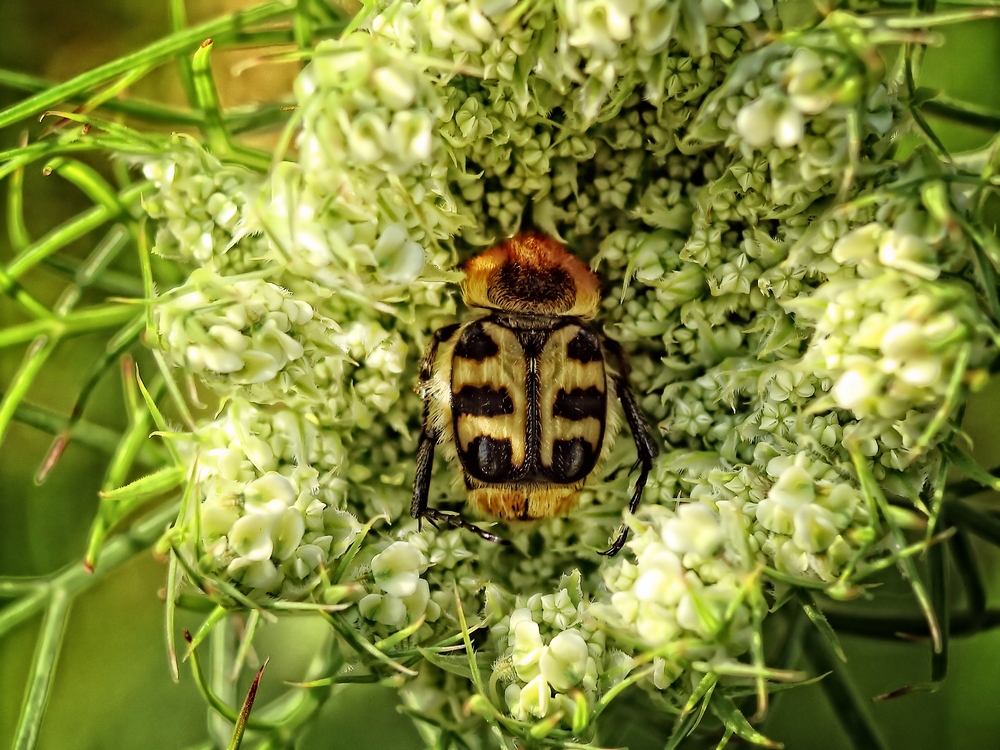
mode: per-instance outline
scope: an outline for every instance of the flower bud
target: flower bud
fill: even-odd
[[[679,554],[692,552],[705,557],[711,556],[717,549],[723,538],[722,530],[717,516],[709,507],[700,503],[686,503],[679,506],[675,517],[664,522],[663,527],[663,541],[673,551]]]
[[[884,229],[877,223],[871,223],[851,231],[838,240],[832,249],[832,257],[839,263],[862,260],[873,256],[878,248]]]
[[[565,630],[555,635],[540,657],[539,668],[542,676],[557,691],[565,692],[580,683],[586,671],[589,657],[587,643],[579,633],[571,630]]]
[[[522,687],[518,697],[521,710],[526,714],[539,718],[545,717],[549,713],[551,702],[551,690],[543,675],[539,674]]]
[[[375,582],[383,591],[392,596],[402,598],[412,595],[417,590],[420,568],[427,564],[422,554],[412,543],[399,541],[392,544],[372,559],[371,568]]]
[[[798,509],[795,514],[793,540],[800,548],[814,554],[824,552],[839,534],[832,513],[824,508],[817,505],[809,505]]]

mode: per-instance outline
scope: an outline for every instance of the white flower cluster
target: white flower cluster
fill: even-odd
[[[589,705],[593,706],[600,695],[624,677],[631,668],[633,662],[622,652],[606,648],[606,636],[591,613],[590,603],[581,592],[579,571],[564,577],[556,593],[517,598],[513,610],[490,630],[500,656],[494,664],[493,681],[508,681],[502,698],[510,715],[521,721],[537,721],[561,712],[563,723],[569,725],[573,719],[576,693],[582,693]]]
[[[258,238],[245,235],[244,226],[247,209],[254,202],[263,182],[262,177],[242,167],[223,164],[192,139],[182,136],[173,136],[168,151],[159,159],[147,161],[143,166],[144,176],[155,184],[156,192],[143,196],[143,208],[151,218],[159,220],[153,249],[157,254],[199,267],[205,267],[222,272],[238,272],[262,261],[268,246]]]
[[[187,449],[197,470],[192,480],[199,489],[199,507],[187,509],[187,521],[194,532],[186,539],[185,547],[195,552],[200,573],[229,578],[251,593],[275,594],[287,599],[298,600],[318,587],[331,561],[341,556],[359,532],[361,525],[345,507],[343,486],[324,477],[319,472],[335,470],[344,460],[344,450],[337,432],[317,429],[311,420],[291,410],[264,411],[243,400],[234,399],[218,419],[202,425]]]
[[[711,665],[734,660],[748,650],[752,633],[750,596],[757,595],[750,590],[751,557],[748,546],[746,521],[739,508],[729,501],[718,501],[714,507],[700,502],[682,503],[674,510],[659,506],[648,506],[637,516],[635,537],[627,544],[637,562],[624,559],[604,570],[604,578],[611,595],[605,617],[616,629],[663,655],[655,657],[653,684],[664,690],[696,662]]]
[[[220,392],[249,391],[256,403],[272,403],[304,391],[312,399],[317,393],[314,373],[317,367],[338,370],[345,354],[336,343],[334,323],[317,315],[311,305],[294,297],[287,291],[263,279],[224,277],[204,267],[194,271],[186,284],[156,306],[155,315],[162,346],[172,361]]]
[[[420,575],[427,569],[428,560],[416,546],[406,541],[399,541],[389,544],[371,560],[371,591],[359,601],[358,606],[361,616],[383,626],[387,632],[393,632],[424,617],[427,622],[433,622],[441,616],[441,606],[431,598],[428,581]]]
[[[319,467],[315,457],[299,457],[298,470],[313,473],[310,490],[336,488],[338,511],[348,507],[365,519],[387,512],[396,519],[407,506],[413,462],[411,436],[417,416],[417,402],[406,387],[417,351],[433,328],[429,319],[455,311],[442,274],[416,284],[429,257],[441,269],[452,264],[450,253],[433,245],[467,223],[450,205],[439,156],[440,140],[429,125],[438,94],[426,73],[366,33],[327,47],[299,80],[304,126],[299,141],[301,164],[282,162],[266,180],[220,163],[189,141],[177,141],[175,152],[145,166],[158,191],[147,202],[152,217],[162,219],[158,249],[195,267],[186,283],[162,295],[154,312],[166,358],[226,398],[238,397],[259,405],[279,405],[307,416],[313,429],[338,437],[339,459]],[[231,523],[231,529],[215,529],[227,539],[254,531],[255,555],[264,556],[265,537],[289,539],[276,515],[257,504],[239,496],[218,523]],[[289,592],[287,570],[271,555],[280,580],[264,586],[230,565],[231,549],[215,546],[221,557],[205,567],[250,589]],[[364,610],[385,625],[400,609],[387,600],[377,608],[369,598]],[[216,205],[220,189],[232,198],[228,209],[202,215],[204,200]],[[343,549],[327,547],[318,561],[327,570]],[[235,265],[222,259],[245,245],[254,248]],[[209,503],[207,474],[198,494]],[[284,555],[286,541],[273,547]],[[267,473],[255,465],[258,480]],[[220,419],[231,418],[228,405]],[[412,591],[407,604],[415,612]]]
[[[498,231],[508,235],[517,230],[529,206],[535,226],[571,239],[610,233],[617,217],[624,220],[634,199],[649,190],[645,204],[673,228],[685,222],[684,207],[672,214],[667,206],[652,205],[665,188],[679,199],[686,160],[673,158],[674,183],[644,186],[649,148],[658,160],[669,158],[702,99],[722,80],[727,65],[746,37],[740,30],[721,28],[742,18],[756,18],[771,3],[671,2],[617,3],[589,0],[568,3],[562,13],[553,7],[519,6],[505,2],[460,2],[433,0],[416,4],[393,3],[371,22],[372,33],[423,59],[437,59],[443,68],[438,129],[448,147],[447,180],[467,225],[461,235],[472,244],[486,244]],[[469,71],[459,85],[449,85],[456,74]],[[693,57],[684,46],[689,43],[699,50]]]
[[[773,483],[765,496],[755,506],[754,539],[761,551],[778,570],[797,576],[814,575],[828,583],[832,583],[860,550],[875,540],[871,528],[871,512],[858,488],[834,467],[805,453],[792,456],[779,456],[768,461],[766,471]]]
[[[840,238],[832,248],[831,259],[842,266],[814,292],[788,303],[789,309],[815,323],[815,332],[802,365],[834,382],[830,393],[837,406],[853,413],[858,419],[873,418],[901,422],[910,412],[933,410],[944,401],[957,370],[981,363],[988,352],[980,334],[988,328],[986,317],[976,304],[974,288],[958,278],[940,279],[942,271],[959,271],[970,256],[956,253],[953,240],[939,222],[933,220],[922,206],[888,204],[879,211],[875,221],[855,228]],[[901,447],[913,448],[913,440]]]
[[[864,50],[852,48],[846,41],[838,41],[838,32],[821,27],[788,43],[780,41],[766,46],[741,61],[741,66],[712,96],[693,132],[695,138],[711,141],[728,132],[726,143],[742,152],[746,169],[754,170],[763,162],[770,176],[770,205],[790,204],[802,208],[830,183],[838,184],[856,168],[862,146],[887,134],[894,119],[886,85],[868,75],[862,57]]]
[[[754,654],[768,589],[796,583],[830,588],[886,551],[879,507],[861,489],[857,456],[884,487],[921,487],[934,473],[938,442],[949,437],[965,368],[988,364],[996,334],[973,291],[973,248],[939,202],[902,194],[900,166],[885,162],[884,135],[904,123],[888,96],[882,74],[850,39],[825,25],[785,35],[769,0],[573,0],[553,4],[490,0],[385,3],[360,32],[319,44],[296,85],[300,114],[296,161],[281,161],[264,180],[220,164],[186,142],[172,164],[146,167],[158,190],[147,206],[160,223],[157,250],[203,269],[160,299],[155,313],[170,359],[226,398],[220,417],[198,426],[196,505],[183,520],[201,569],[257,595],[310,598],[366,521],[386,513],[391,537],[371,530],[345,574],[363,588],[343,617],[362,632],[385,638],[414,625],[409,644],[429,655],[403,698],[430,721],[420,727],[430,745],[458,736],[474,747],[495,744],[480,713],[463,710],[472,692],[457,610],[483,613],[473,635],[481,666],[493,661],[490,700],[510,731],[539,722],[575,728],[581,702],[596,713],[603,695],[646,660],[656,667],[642,685],[678,709],[702,675],[736,673]],[[413,391],[419,354],[435,328],[456,321],[456,261],[528,226],[560,236],[610,283],[599,323],[629,351],[629,383],[667,445],[652,471],[627,550],[609,563],[600,556],[629,496],[634,447],[621,438],[569,517],[497,529],[514,544],[499,548],[463,530],[417,526],[408,516],[422,406]],[[449,511],[463,508],[454,470],[441,458],[434,467],[430,504]],[[933,417],[943,429],[915,453]]]
[[[381,39],[363,32],[320,45],[296,85],[304,125],[298,140],[299,164],[282,163],[272,176],[257,222],[270,239],[286,273],[322,287],[318,292],[327,295],[337,290],[379,302],[399,294],[419,277],[430,255],[439,267],[449,265],[449,255],[437,250],[437,244],[472,222],[459,214],[447,184],[447,163],[438,129],[441,96],[428,73]]]

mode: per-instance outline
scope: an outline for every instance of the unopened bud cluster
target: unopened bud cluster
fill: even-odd
[[[951,381],[956,377],[955,368],[981,364],[988,352],[978,340],[989,323],[976,304],[974,287],[958,277],[968,266],[971,252],[964,238],[957,244],[920,203],[886,204],[874,220],[845,233],[833,246],[829,257],[842,266],[833,272],[829,281],[790,307],[814,323],[817,331],[802,363],[834,381],[830,392],[837,406],[860,418],[878,418],[900,421],[912,410],[931,411],[944,400]]]
[[[512,611],[492,628],[491,635],[496,642],[499,656],[494,665],[493,679],[507,684],[501,696],[508,712],[520,721],[534,721],[560,713],[567,725],[572,724],[577,694],[589,705],[593,706],[601,694],[626,675],[631,666],[630,660],[623,652],[606,649],[607,637],[590,611],[590,603],[582,594],[579,572],[564,578],[562,587],[552,594],[517,597]]]
[[[235,399],[221,418],[199,426],[198,441],[186,446],[196,471],[192,480],[198,488],[199,508],[189,510],[192,535],[184,540],[183,553],[197,553],[196,563],[203,574],[229,578],[251,592],[274,594],[290,600],[302,599],[319,586],[330,561],[342,556],[362,526],[345,507],[343,482],[329,481],[329,473],[339,468],[345,457],[341,437],[334,432],[317,428],[308,418],[287,409],[265,411],[244,400]]]
[[[144,176],[155,184],[156,191],[143,197],[143,207],[151,218],[158,220],[154,246],[157,253],[189,265],[231,272],[253,267],[260,262],[267,250],[267,244],[258,238],[243,236],[242,222],[249,207],[255,200],[263,182],[260,176],[242,167],[224,165],[193,140],[179,135],[171,139],[170,149],[163,159],[147,161],[143,167]]]

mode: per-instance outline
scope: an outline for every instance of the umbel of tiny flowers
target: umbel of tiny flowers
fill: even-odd
[[[169,151],[159,159],[146,161],[143,166],[144,175],[156,185],[156,192],[144,196],[142,207],[150,217],[157,220],[155,247],[157,253],[195,267],[204,267],[227,272],[238,272],[243,269],[256,267],[264,258],[268,246],[258,238],[244,237],[242,227],[248,207],[255,199],[263,181],[260,176],[244,168],[223,164],[200,146],[197,141],[183,136],[173,136]]]
[[[499,655],[493,666],[492,684],[507,682],[502,698],[509,714],[522,721],[535,721],[559,713],[567,727],[572,725],[576,695],[581,693],[590,705],[627,674],[630,660],[622,653],[606,650],[606,636],[591,612],[591,604],[583,594],[579,571],[564,577],[556,593],[515,598],[512,610],[491,629],[491,636],[496,642]]]
[[[905,166],[891,161],[893,135],[910,127],[875,47],[853,15],[840,13],[787,34],[770,2],[574,0],[561,4],[485,0],[384,3],[354,34],[319,44],[294,86],[299,107],[294,149],[264,177],[222,163],[185,138],[144,169],[156,186],[145,206],[158,225],[154,250],[185,265],[191,277],[157,299],[154,314],[167,360],[220,397],[220,410],[178,441],[192,471],[191,498],[173,533],[192,570],[259,601],[338,599],[338,618],[361,637],[394,644],[425,659],[401,691],[429,745],[459,736],[470,746],[495,746],[490,722],[526,743],[544,735],[554,743],[587,732],[609,696],[634,683],[677,712],[691,700],[719,701],[747,687],[740,675],[764,675],[761,622],[800,585],[840,596],[902,546],[899,526],[920,524],[913,489],[933,488],[970,372],[984,370],[995,357],[998,332],[975,292],[977,251],[964,229],[968,197],[934,188],[942,168],[919,151]],[[599,324],[629,351],[630,383],[664,443],[624,553],[609,561],[598,556],[627,502],[634,451],[620,439],[568,517],[510,529],[513,547],[500,549],[458,529],[419,528],[407,515],[422,406],[412,390],[420,353],[434,329],[456,319],[456,262],[528,225],[561,237],[609,282]],[[462,493],[443,462],[435,466],[432,504],[461,510]],[[453,653],[468,637],[479,655]]]
[[[316,393],[315,371],[317,367],[336,368],[345,355],[335,340],[336,326],[333,321],[317,316],[312,306],[266,280],[257,278],[222,277],[207,269],[194,270],[186,285],[156,306],[156,320],[162,346],[170,360],[218,391],[226,393],[242,390],[252,391],[256,403],[276,402],[292,393]]]
[[[277,594],[286,599],[301,599],[321,585],[323,570],[345,553],[362,526],[345,507],[338,484],[323,480],[320,472],[328,472],[343,460],[343,447],[337,434],[320,430],[300,414],[286,409],[267,412],[241,399],[233,399],[218,418],[201,426],[182,447],[197,468],[195,477],[200,495],[199,508],[182,517],[181,552],[194,555],[197,567],[204,575],[228,577],[253,595]]]
[[[990,327],[985,313],[972,303],[976,293],[970,284],[959,277],[967,268],[969,253],[963,258],[953,252],[955,242],[919,202],[899,201],[883,205],[873,221],[850,231],[835,243],[830,257],[843,268],[810,298],[800,300],[792,309],[816,321],[817,334],[803,363],[822,369],[835,381],[830,393],[837,405],[862,418],[902,419],[909,411],[941,403],[957,368],[981,364],[990,354],[990,339],[977,339],[977,333]],[[939,279],[945,270],[960,278]],[[948,257],[938,256],[947,247]]]
[[[695,661],[715,665],[735,659],[747,651],[751,638],[751,604],[744,589],[754,561],[747,551],[745,520],[731,505],[723,503],[715,509],[697,502],[680,505],[676,511],[654,506],[639,516],[644,527],[629,544],[637,562],[624,560],[603,572],[611,603],[599,610],[625,643],[639,643],[662,654],[654,659],[653,685],[662,691],[692,669]]]
[[[729,145],[736,148],[751,162],[763,161],[770,176],[770,199],[773,205],[809,203],[845,175],[853,173],[860,149],[887,134],[893,122],[892,103],[880,74],[871,68],[873,48],[860,30],[849,30],[837,15],[810,32],[764,46],[741,60],[724,84],[711,95],[692,132],[695,139],[725,138]]]

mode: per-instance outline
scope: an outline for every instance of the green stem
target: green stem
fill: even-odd
[[[137,309],[134,305],[113,304],[84,309],[59,319],[41,320],[9,327],[0,331],[0,349],[25,343],[39,336],[48,335],[55,337],[65,337],[123,325],[136,317]]]
[[[828,643],[830,650],[843,662],[847,663],[847,658],[836,634],[823,612],[817,605],[809,591],[798,591],[798,598],[803,612]]]
[[[294,101],[290,99],[280,103],[264,105],[247,109],[232,111],[225,115],[225,121],[231,134],[235,135],[272,126],[284,126],[291,115],[291,111],[297,107]]]
[[[58,140],[49,140],[37,141],[26,146],[13,148],[0,151],[0,180],[16,170],[46,156],[65,153],[92,152],[98,151],[105,155],[109,150],[124,153],[152,153],[152,149],[127,148],[127,144],[119,140],[113,141],[92,134],[88,139],[69,142]]]
[[[126,212],[126,208],[120,201],[116,190],[92,167],[78,160],[57,156],[48,162],[43,169],[43,174],[48,176],[54,172],[81,190],[92,203],[120,213]]]
[[[2,444],[9,426],[17,410],[44,364],[54,351],[60,339],[43,336],[32,344],[28,349],[21,364],[11,380],[10,386],[0,401],[0,444]]]
[[[178,592],[180,586],[179,565],[176,556],[171,550],[167,576],[165,608],[164,612],[165,618],[164,624],[168,661],[168,667],[172,681],[176,684],[179,683],[179,671],[176,650],[176,637],[175,618],[177,606]]]
[[[8,234],[12,250],[20,252],[30,245],[30,236],[24,222],[23,182],[24,178],[24,167],[16,168],[11,174],[8,189],[7,214]],[[50,317],[52,313],[47,307],[18,284],[14,283],[4,272],[0,271],[0,284],[9,283],[14,293],[13,297],[28,313],[37,318],[43,318]]]
[[[248,613],[238,649],[234,660],[232,678],[234,681],[238,680],[250,650],[261,619],[259,611],[253,610]]]
[[[213,691],[205,674],[196,650],[192,650],[190,660],[196,685],[204,698],[209,704],[212,709],[227,721],[235,725],[239,719],[239,712],[230,706]],[[248,728],[267,731],[272,731],[280,728],[280,723],[257,721],[248,721],[246,725]],[[185,640],[190,639],[190,634],[185,630]]]
[[[34,656],[25,697],[12,746],[13,750],[31,750],[35,747],[39,734],[67,623],[72,597],[66,589],[56,586],[51,592]]]
[[[24,221],[24,210],[23,191],[24,171],[23,167],[13,171],[8,187],[7,220],[8,226],[8,234],[12,249],[16,252],[20,252],[30,244],[30,237]],[[28,139],[24,136],[21,142],[22,146],[26,145]]]
[[[100,274],[89,286],[115,296],[141,298],[144,293],[143,284],[134,275],[110,269],[104,269]],[[84,269],[84,261],[65,255],[51,256],[45,260],[46,265],[64,274],[75,276]]]
[[[80,419],[72,429],[70,435],[73,442],[90,447],[108,454],[114,454],[122,437],[120,432]],[[68,421],[66,417],[33,405],[22,402],[14,412],[14,420],[52,435],[60,434],[67,427]],[[147,444],[137,458],[137,463],[145,467],[161,466],[164,462],[161,452],[151,444]]]
[[[97,109],[122,114],[148,122],[200,128],[204,125],[204,118],[199,112],[160,104],[136,98],[114,98],[101,103]],[[281,122],[287,119],[287,108],[296,106],[294,100],[290,99],[282,104],[266,104],[233,108],[224,114],[225,121],[234,134]],[[0,86],[33,93],[47,90],[56,84],[48,80],[14,71],[0,69]],[[88,99],[84,94],[68,98],[70,102],[81,103]]]
[[[159,104],[138,99],[122,99],[116,98],[102,102],[98,108],[127,115],[150,122],[192,126],[199,126],[201,119],[198,113],[179,108]],[[49,80],[15,71],[0,69],[0,85],[13,89],[32,93],[48,91],[56,84]],[[83,103],[88,98],[84,95],[69,96],[67,100],[77,103]]]
[[[8,289],[8,295],[21,305],[22,308],[35,318],[46,318],[51,317],[52,313],[46,306],[32,295],[17,282],[12,279],[0,268],[0,288]]]
[[[1000,131],[1000,113],[979,105],[960,101],[944,96],[939,96],[924,103],[919,107],[929,115],[942,119],[994,133]]]
[[[310,17],[311,5],[311,0],[297,0],[293,24],[297,47],[302,50],[307,50],[312,47],[313,39],[313,34],[312,25]]]
[[[171,503],[155,510],[141,518],[126,532],[116,537],[105,545],[99,565],[91,572],[78,562],[47,579],[37,594],[10,605],[0,611],[0,638],[21,623],[35,615],[46,606],[53,592],[57,590],[63,591],[67,596],[74,597],[93,586],[118,567],[155,543],[170,522],[176,517],[177,503]]]
[[[262,6],[233,14],[169,35],[138,51],[97,67],[70,80],[39,93],[7,109],[0,112],[0,128],[41,113],[64,101],[112,79],[139,66],[155,65],[164,62],[177,54],[187,54],[207,38],[228,39],[238,38],[241,32],[249,25],[290,13],[293,8],[288,2],[273,2]]]
[[[180,54],[177,59],[179,76],[190,106],[195,108],[195,89],[191,65],[190,56]],[[185,0],[169,0],[168,6],[169,12],[171,31],[176,34],[182,33],[187,26],[187,17]]]
[[[858,694],[847,672],[846,667],[834,653],[828,641],[815,629],[807,629],[804,638],[805,652],[816,671],[827,675],[820,683],[842,727],[857,750],[883,750],[887,748],[868,712],[867,706]]]
[[[931,545],[927,552],[928,581],[929,593],[936,617],[941,629],[941,649],[937,652],[931,651],[931,682],[940,684],[947,676],[949,637],[950,639],[949,594],[948,568],[945,544]]]
[[[206,40],[196,52],[190,64],[192,77],[193,93],[192,106],[196,107],[202,112],[204,119],[203,133],[209,150],[220,158],[229,155],[233,147],[222,118],[221,107],[211,68],[211,52],[213,45],[212,40]]]
[[[15,577],[0,576],[0,599],[19,598],[36,594],[43,588],[45,584],[33,579],[21,580]]]
[[[973,623],[978,623],[986,613],[987,599],[986,590],[974,558],[967,532],[959,529],[953,537],[948,540],[949,551],[956,571],[962,583],[967,608],[971,619]]]
[[[121,486],[135,462],[137,456],[143,446],[148,443],[151,418],[149,410],[130,409],[130,422],[128,428],[119,441],[108,465],[102,485],[104,491]],[[84,561],[84,565],[91,568],[95,567],[101,554],[106,536],[110,531],[124,516],[114,512],[115,502],[106,497],[102,497],[99,510],[91,527]],[[155,399],[162,391],[162,379],[157,379],[151,386]],[[177,478],[177,472],[171,473],[170,469],[159,469],[160,473],[166,471],[169,478]],[[132,377],[132,372],[128,372],[126,378]],[[171,448],[168,442],[167,448],[170,453]]]
[[[122,329],[109,341],[101,355],[91,368],[89,375],[78,393],[65,428],[57,438],[47,459],[57,460],[76,424],[80,420],[92,392],[111,366],[113,361],[122,355],[134,342],[145,324],[141,316],[136,316],[130,324]],[[52,465],[49,465],[44,473],[40,473],[36,479],[41,484]]]
[[[16,279],[38,264],[70,243],[119,215],[124,207],[130,207],[140,200],[143,192],[151,189],[152,185],[148,180],[129,186],[118,195],[119,208],[102,205],[94,206],[57,227],[19,253],[6,268],[6,273],[10,279]],[[0,292],[5,292],[9,287],[5,284],[0,284]]]
[[[379,650],[359,633],[337,613],[322,613],[322,615],[355,651],[360,655],[366,653],[395,670],[407,676],[416,676],[417,672],[394,660]]]

